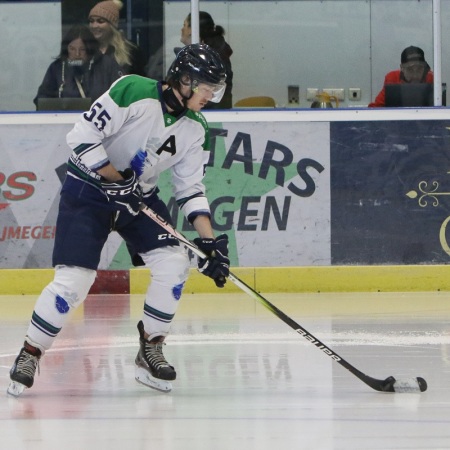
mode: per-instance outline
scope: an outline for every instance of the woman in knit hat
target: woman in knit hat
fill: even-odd
[[[104,54],[113,57],[122,68],[124,74],[133,74],[144,75],[144,71],[145,62],[142,53],[138,47],[126,39],[118,28],[120,11],[124,4],[119,0],[106,0],[98,3],[92,8],[89,14],[89,26],[93,34],[99,43],[100,51]]]

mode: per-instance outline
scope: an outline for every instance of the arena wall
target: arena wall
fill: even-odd
[[[339,283],[348,290],[343,271],[339,272],[337,283],[327,286],[327,274],[355,268],[388,266],[401,271],[413,267],[417,277],[422,270],[432,289],[446,289],[445,285],[435,280],[429,267],[445,273],[450,251],[447,234],[450,187],[448,177],[449,124],[444,108],[396,110],[309,110],[218,112],[206,112],[211,131],[212,144],[205,182],[212,209],[215,231],[229,234],[232,267],[251,271],[251,279],[273,267],[287,276],[277,275],[274,290],[284,290],[283,283],[314,291],[339,289]],[[5,269],[50,269],[59,193],[69,152],[64,137],[78,118],[77,114],[35,114],[0,114],[0,150],[3,158],[0,173],[0,268]],[[119,237],[113,233],[104,250],[99,269],[105,273],[130,270],[131,264],[125,247]],[[170,187],[170,176],[161,178],[161,196],[170,206],[176,227],[191,239],[196,235],[177,210]],[[386,280],[377,286],[366,285],[366,289],[393,290],[395,283]],[[360,273],[349,279],[359,290],[364,276]],[[257,285],[270,289],[262,276]],[[398,283],[404,285],[404,277]]]

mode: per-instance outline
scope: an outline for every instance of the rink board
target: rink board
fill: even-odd
[[[342,266],[320,267],[258,268],[232,268],[233,273],[253,289],[264,294],[270,292],[283,292],[287,293],[300,292],[394,292],[450,291],[450,265],[409,265],[407,266]],[[97,278],[91,290],[91,294],[145,294],[150,277],[150,271],[146,269],[132,269],[119,271],[98,271]],[[53,269],[2,269],[0,273],[0,295],[17,295],[38,294],[53,278]],[[229,281],[225,288],[219,290],[212,281],[201,274],[195,269],[191,269],[190,276],[184,288],[184,293],[233,293],[241,290]]]

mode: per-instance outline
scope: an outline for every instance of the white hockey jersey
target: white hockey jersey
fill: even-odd
[[[96,187],[100,188],[100,177],[96,171],[110,163],[118,170],[132,168],[138,176],[145,195],[155,188],[160,174],[167,169],[171,169],[173,192],[176,200],[186,217],[194,212],[203,211],[209,214],[209,207],[203,182],[205,166],[209,158],[209,135],[207,123],[202,114],[188,110],[179,117],[175,117],[166,111],[162,98],[162,87],[161,83],[151,79],[129,74],[117,80],[106,93],[94,102],[90,110],[84,113],[67,136],[67,142],[72,151],[68,166],[67,175]]]

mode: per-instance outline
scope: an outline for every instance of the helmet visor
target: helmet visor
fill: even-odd
[[[192,85],[192,90],[194,93],[198,93],[208,98],[209,101],[216,103],[220,102],[224,94],[226,87],[225,81],[221,81],[215,84],[208,83],[201,81],[197,80],[193,80]]]

